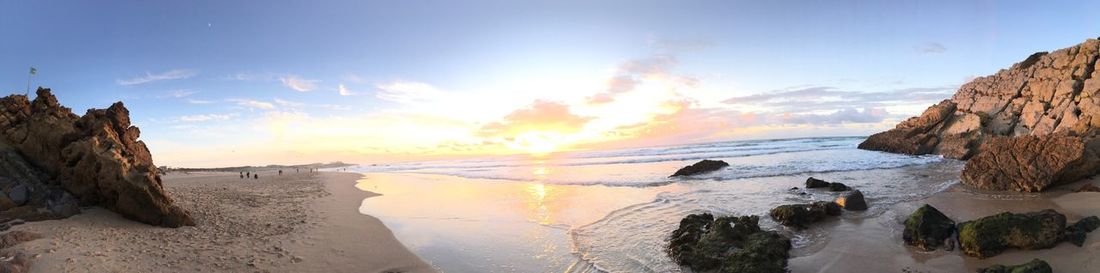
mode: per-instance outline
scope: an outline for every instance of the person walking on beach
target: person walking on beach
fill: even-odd
[[[242,171],[240,174],[239,172],[240,179],[244,179],[244,175]]]
[[[258,174],[252,174],[254,175],[254,179],[258,179]]]
[[[281,176],[283,172],[281,169],[278,171],[278,175],[280,175]]]

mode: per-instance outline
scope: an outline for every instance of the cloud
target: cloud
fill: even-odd
[[[186,99],[187,103],[194,104],[208,104],[213,103],[213,101],[196,99]]]
[[[178,119],[183,122],[199,122],[221,120],[228,120],[232,119],[235,115],[223,114],[199,114],[197,115],[188,115],[180,116]]]
[[[357,92],[355,92],[349,89],[343,84],[339,84],[337,90],[340,96],[352,96],[357,94]]]
[[[199,92],[196,91],[186,90],[175,90],[169,91],[161,95],[157,97],[159,98],[183,98],[188,97]]]
[[[287,75],[280,78],[280,81],[286,86],[294,90],[301,92],[306,92],[314,90],[316,88],[316,84],[320,80],[311,80],[302,78],[296,75]]]
[[[231,99],[227,101],[236,103],[237,105],[252,109],[271,110],[275,109],[275,105],[271,103],[253,100],[245,99]]]
[[[154,74],[146,72],[145,75],[129,79],[122,79],[116,80],[116,83],[123,86],[136,85],[166,80],[174,80],[191,78],[198,74],[198,70],[188,69],[174,69],[162,73]]]
[[[835,87],[823,86],[809,86],[784,89],[745,96],[734,97],[726,99],[724,103],[728,104],[761,107],[770,107],[782,112],[806,112],[824,110],[832,110],[850,108],[878,108],[902,104],[920,105],[933,103],[942,100],[951,96],[958,86],[924,87],[906,88],[877,92],[853,91],[841,90]]]
[[[282,77],[274,73],[266,73],[244,72],[239,72],[232,74],[227,75],[222,78],[227,80],[248,81],[275,81]]]
[[[931,42],[916,47],[917,51],[924,54],[937,54],[946,52],[947,48],[943,45],[939,43],[935,42]]]
[[[406,104],[411,104],[440,98],[446,96],[446,93],[441,91],[430,85],[425,83],[405,81],[396,81],[391,83],[375,85],[378,90],[376,97],[383,100]]]
[[[521,133],[530,132],[552,132],[565,134],[577,132],[593,118],[583,117],[572,113],[567,105],[557,102],[537,100],[528,107],[515,110],[498,121],[489,123],[481,127],[477,134],[488,137],[502,137],[509,138]]]
[[[613,102],[618,95],[635,90],[645,80],[649,78],[666,78],[672,83],[689,86],[694,86],[698,84],[698,80],[692,77],[671,75],[670,71],[679,64],[678,59],[671,55],[655,55],[647,57],[629,60],[622,63],[618,66],[614,75],[605,81],[605,88],[603,92],[588,97],[588,103],[593,104],[600,104]]]
[[[848,123],[876,123],[881,122],[887,118],[889,114],[886,110],[875,108],[870,108],[861,110],[853,108],[844,108],[828,114],[787,114],[783,116],[783,122],[790,124],[832,125]]]

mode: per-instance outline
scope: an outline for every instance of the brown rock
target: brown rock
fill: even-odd
[[[60,105],[49,89],[39,88],[35,100],[30,102],[24,95],[11,95],[0,99],[0,125],[0,139],[9,143],[22,157],[48,175],[51,184],[59,185],[85,205],[99,205],[115,211],[128,218],[150,224],[171,227],[194,224],[187,212],[177,207],[165,191],[150,154],[144,143],[138,139],[140,131],[130,124],[128,111],[120,101],[105,109],[91,109],[82,117],[78,117],[67,108]]]
[[[1051,186],[1072,182],[1096,174],[1100,167],[1100,141],[1079,137],[1056,135],[1044,135],[1046,136],[1000,137],[991,140],[984,151],[968,160],[961,176],[962,183],[981,189],[990,190],[1010,190],[1032,192],[1040,191]]]
[[[1100,187],[1098,187],[1092,184],[1086,184],[1081,187],[1075,190],[1074,192],[1100,192]]]

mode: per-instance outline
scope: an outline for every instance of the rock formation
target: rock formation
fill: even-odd
[[[1100,159],[1086,156],[1079,160],[1054,157],[1093,153],[1092,143],[1100,126],[1100,73],[1097,69],[1097,60],[1100,55],[1100,40],[1090,39],[1083,43],[1048,53],[1044,52],[1036,53],[1007,69],[1002,70],[993,75],[978,78],[960,87],[953,97],[930,107],[919,116],[903,121],[893,129],[872,135],[858,146],[862,149],[911,154],[936,154],[958,159],[983,158],[977,164],[984,164],[994,157],[998,163],[1021,165],[1017,167],[1002,167],[1003,171],[993,175],[964,175],[964,182],[982,189],[1041,190],[1047,186],[1030,187],[1011,186],[1026,179],[1009,173],[1014,170],[1025,170],[1029,173],[1045,173],[1057,175],[1047,185],[1067,182],[1079,178],[1079,174],[1091,175],[1097,172]],[[1075,153],[1043,154],[1053,150],[1034,146],[1040,143],[1051,143],[1085,149]],[[1027,166],[1049,158],[1065,164],[1043,164],[1034,168]],[[963,172],[985,172],[977,165]],[[1007,149],[1003,147],[1033,147],[1025,150]],[[1086,144],[1075,146],[1068,141],[1078,141]],[[1082,170],[1069,170],[1077,167],[1088,167]]]
[[[903,233],[903,239],[906,244],[928,251],[934,250],[941,246],[946,245],[945,242],[954,232],[955,228],[955,222],[935,208],[927,204],[925,204],[910,215],[905,222],[905,227]]]
[[[1100,217],[1095,216],[1091,216],[1082,219],[1066,228],[1064,236],[1064,240],[1073,244],[1079,247],[1083,246],[1086,239],[1087,234],[1100,227]]]
[[[835,203],[847,210],[860,211],[867,210],[868,206],[862,192],[858,190],[854,190],[847,193],[838,198]]]
[[[681,220],[679,227],[671,233],[667,252],[674,261],[697,272],[762,273],[785,273],[791,245],[789,239],[784,238],[774,231],[762,231],[758,225],[759,217],[755,216],[727,217],[714,217],[709,213],[690,215]]]
[[[729,166],[729,163],[719,160],[703,160],[688,166],[682,168],[678,170],[672,175],[669,177],[687,176],[710,172],[722,169]]]
[[[822,220],[830,216],[838,216],[842,213],[840,205],[832,202],[819,201],[808,204],[795,204],[781,205],[774,208],[769,212],[770,217],[774,220],[785,226],[793,227],[801,229],[806,228],[811,224]]]
[[[194,224],[188,213],[175,205],[164,189],[150,154],[144,143],[138,139],[141,131],[130,123],[128,111],[120,101],[105,109],[91,109],[82,117],[74,114],[67,108],[60,105],[49,89],[38,88],[33,102],[23,95],[11,95],[0,99],[0,158],[0,176],[13,181],[0,179],[0,189],[8,196],[7,201],[0,197],[0,208],[11,207],[0,215],[8,215],[12,211],[22,211],[22,215],[46,215],[44,217],[66,217],[76,213],[74,198],[81,205],[99,205],[119,213],[127,218],[150,224],[171,227]]]
[[[844,184],[837,182],[829,182],[819,179],[813,177],[809,177],[806,181],[806,188],[827,188],[831,191],[846,191],[851,189]]]
[[[995,265],[991,267],[979,269],[977,272],[982,273],[1051,273],[1054,271],[1047,262],[1039,259],[1034,259],[1027,263],[1009,266],[1001,265]]]
[[[1012,213],[1006,212],[958,224],[958,238],[960,247],[964,254],[980,258],[985,258],[994,256],[1009,248],[1030,249],[1041,249],[1050,248],[1063,241],[1063,236],[1066,229],[1066,219],[1064,215],[1050,209],[1027,213]]]

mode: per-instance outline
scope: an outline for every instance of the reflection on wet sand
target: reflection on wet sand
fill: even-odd
[[[380,218],[407,247],[440,269],[452,272],[563,272],[575,261],[568,233],[570,228],[596,221],[618,208],[653,200],[657,193],[670,190],[673,186],[643,188],[546,184],[536,181],[519,183],[436,175],[380,173],[370,173],[356,185],[360,189],[381,195],[363,199],[359,212]],[[530,170],[535,175],[552,173],[548,167],[537,166]]]

